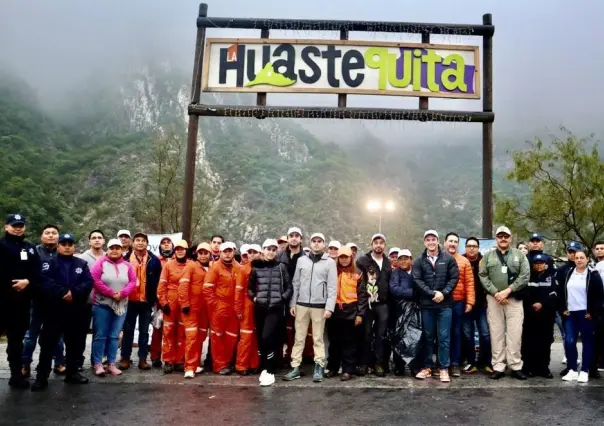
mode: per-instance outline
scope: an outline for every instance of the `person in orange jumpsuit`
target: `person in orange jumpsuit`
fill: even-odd
[[[179,303],[182,308],[185,337],[185,378],[194,378],[196,374],[200,374],[204,371],[201,365],[202,346],[206,339],[209,327],[209,319],[206,301],[203,292],[204,279],[210,263],[210,245],[204,242],[198,245],[196,250],[197,260],[189,262],[178,288]]]
[[[211,330],[210,345],[213,372],[223,375],[227,375],[231,373],[230,365],[234,357],[238,338],[239,324],[234,308],[236,280],[240,270],[240,266],[234,259],[236,244],[227,241],[220,245],[220,259],[212,264],[205,276],[203,290],[210,315],[210,326]]]
[[[187,258],[188,243],[184,240],[180,240],[175,243],[175,258],[168,261],[162,270],[158,290],[158,300],[163,312],[163,339],[162,354],[164,362],[164,373],[169,374],[175,371],[184,372],[184,361],[185,339],[184,326],[178,294],[178,289],[180,285],[180,281],[188,265],[191,261]]]
[[[240,326],[239,330],[240,334],[240,339],[237,348],[236,362],[235,369],[238,374],[245,376],[251,373],[256,373],[259,367],[260,360],[258,353],[258,341],[256,332],[253,301],[248,297],[248,285],[253,261],[260,258],[260,253],[253,254],[241,252],[242,264],[241,269],[236,281],[235,304],[235,310]],[[248,250],[250,246],[245,245]]]
[[[155,368],[162,368],[163,366],[161,359],[162,349],[162,338],[163,328],[155,328],[154,326],[152,336],[150,350],[152,365]],[[172,241],[169,237],[165,237],[160,241],[159,252],[159,258],[162,268],[163,268],[168,261],[174,257],[174,245]],[[158,303],[157,309],[161,308]]]

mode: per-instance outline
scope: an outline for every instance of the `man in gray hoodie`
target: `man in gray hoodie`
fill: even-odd
[[[89,245],[89,249],[82,253],[75,256],[86,261],[90,271],[97,261],[104,257],[106,253],[103,249],[105,242],[104,233],[100,230],[97,229],[90,232],[88,236]],[[87,319],[90,324],[92,320],[92,290],[88,296],[87,313]],[[84,360],[83,358],[80,367],[82,368]]]
[[[282,378],[287,381],[300,378],[300,366],[309,323],[312,323],[312,329],[315,367],[313,377],[313,382],[322,382],[325,365],[324,329],[326,320],[330,318],[335,308],[337,284],[337,270],[335,261],[324,252],[325,244],[325,236],[320,233],[316,233],[311,236],[311,252],[308,257],[303,256],[298,259],[293,279],[293,296],[290,302],[290,313],[295,319],[295,341],[292,351],[292,371]]]

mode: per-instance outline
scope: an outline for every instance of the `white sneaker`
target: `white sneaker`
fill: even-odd
[[[195,377],[195,373],[193,371],[189,370],[184,373],[184,378],[193,378]]]
[[[567,358],[568,357],[564,356],[561,361],[562,364],[567,364]]]
[[[587,372],[581,371],[578,375],[577,381],[580,383],[587,383],[589,380],[589,376]]]
[[[260,387],[261,386],[265,387],[273,385],[275,382],[275,378],[274,374],[266,373],[266,374],[263,379],[260,383]]]
[[[566,375],[562,377],[562,380],[567,381],[576,381],[578,378],[579,377],[579,373],[573,370],[570,370]]]
[[[195,374],[200,374],[204,372],[204,368],[200,366],[199,365],[196,369]]]
[[[260,375],[258,380],[260,381],[258,382],[262,382],[268,373],[267,370],[263,370]]]

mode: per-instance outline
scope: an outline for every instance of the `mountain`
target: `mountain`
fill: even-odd
[[[377,197],[395,202],[396,212],[382,214],[382,230],[389,236],[389,243],[420,249],[422,229],[454,230],[464,235],[480,233],[481,151],[469,145],[415,146],[396,147],[366,132],[353,134],[345,146],[322,140],[316,126],[311,132],[292,119],[200,118],[194,211],[194,236],[197,241],[217,231],[238,242],[263,240],[284,233],[288,226],[299,225],[306,234],[318,231],[343,242],[367,242],[378,227],[379,218],[365,209],[368,201]],[[189,77],[163,64],[108,78],[97,78],[52,112],[42,109],[27,85],[8,75],[0,75],[0,136],[2,140],[0,166],[0,206],[4,212],[19,210],[30,216],[34,234],[46,223],[55,223],[82,236],[87,231],[98,227],[112,233],[119,228],[144,229],[150,232],[179,232],[180,222],[189,98]],[[253,96],[204,94],[202,100],[215,104],[253,104]],[[496,152],[496,188],[505,188],[504,175],[509,166],[508,153]]]

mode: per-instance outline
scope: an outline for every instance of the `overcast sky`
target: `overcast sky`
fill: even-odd
[[[580,134],[603,131],[601,99],[604,92],[601,80],[604,73],[604,44],[599,30],[604,12],[604,0],[460,0],[453,2],[446,0],[403,1],[397,0],[306,0],[302,2],[258,0],[209,0],[209,16],[374,20],[467,23],[481,23],[483,13],[492,13],[496,29],[494,41],[494,94],[496,118],[495,132],[501,137],[517,131],[523,136],[563,124]],[[0,0],[0,65],[9,66],[36,88],[48,103],[88,77],[92,71],[104,67],[119,69],[137,57],[164,58],[188,71],[192,67],[198,0]],[[399,136],[430,129],[432,138],[449,134],[451,125],[366,123],[366,127],[384,135],[395,133]],[[353,106],[417,107],[417,99],[355,96],[348,103]],[[316,102],[326,105],[335,105],[336,96],[320,97],[281,95],[272,101],[290,104]],[[482,101],[431,100],[429,106],[440,109],[480,109]],[[350,39],[401,40],[399,35],[353,33]],[[208,36],[259,36],[259,32],[208,30]],[[480,125],[464,125],[459,134],[480,142]],[[458,44],[481,44],[480,38],[451,37],[434,41]],[[338,38],[337,34],[326,32],[301,32],[293,35],[309,38]],[[409,36],[406,40],[419,41],[419,36]]]

